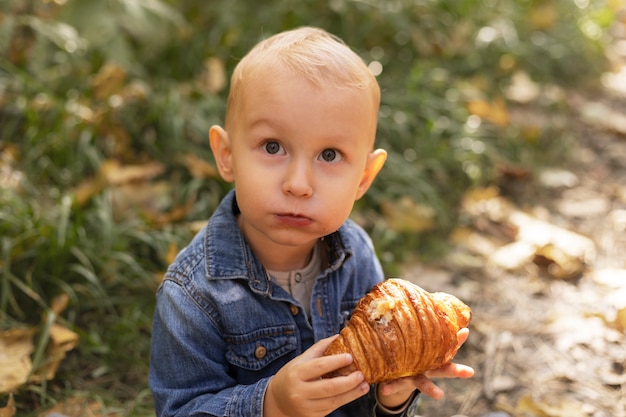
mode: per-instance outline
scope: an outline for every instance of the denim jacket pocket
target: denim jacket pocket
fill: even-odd
[[[226,359],[234,366],[240,368],[245,371],[258,371],[268,367],[276,360],[296,350],[298,345],[296,329],[294,325],[286,325],[259,329],[240,335],[232,335],[225,337],[229,345],[226,354]]]

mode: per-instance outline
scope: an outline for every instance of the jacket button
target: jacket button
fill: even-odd
[[[263,345],[259,344],[256,349],[255,352],[255,357],[258,359],[262,359],[266,356],[267,352],[267,350]]]
[[[290,310],[292,314],[292,315],[296,316],[298,314],[299,310],[298,306],[294,305],[296,304],[291,304],[290,306]]]

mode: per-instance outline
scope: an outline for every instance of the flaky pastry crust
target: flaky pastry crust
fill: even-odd
[[[360,300],[346,326],[326,350],[325,355],[348,353],[353,355],[353,363],[349,366],[341,369],[329,376],[345,375],[360,369],[366,380],[371,384],[424,373],[429,370],[438,368],[450,362],[459,348],[457,334],[460,329],[467,326],[471,318],[471,309],[455,296],[441,292],[430,293],[408,281],[400,279],[389,279],[378,284],[364,297]]]

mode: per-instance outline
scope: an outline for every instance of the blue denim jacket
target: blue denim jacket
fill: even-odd
[[[207,225],[179,254],[167,271],[158,291],[152,338],[150,385],[154,397],[157,416],[232,416],[241,417],[262,416],[264,396],[270,377],[288,362],[302,353],[316,341],[338,333],[345,324],[359,299],[383,278],[382,269],[375,255],[371,241],[364,231],[351,221],[347,221],[337,232],[325,237],[329,266],[319,275],[313,287],[310,323],[306,318],[301,305],[277,284],[271,281],[267,272],[256,258],[240,232],[235,215],[237,211],[234,191],[230,191],[221,203]],[[374,416],[374,393],[371,389],[369,394],[335,411],[331,416]]]

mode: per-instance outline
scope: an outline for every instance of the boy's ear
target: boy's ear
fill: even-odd
[[[376,149],[368,155],[365,168],[357,192],[356,198],[357,200],[361,198],[369,188],[375,178],[382,168],[387,158],[387,152],[383,149]]]
[[[234,182],[234,176],[232,168],[232,157],[231,159],[232,152],[230,139],[227,132],[220,126],[215,125],[210,128],[209,137],[210,146],[217,164],[217,168],[221,176],[226,182]]]

